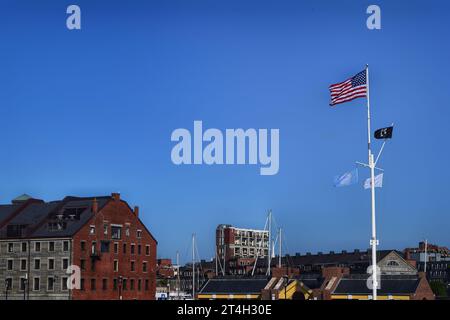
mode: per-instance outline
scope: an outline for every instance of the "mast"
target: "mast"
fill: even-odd
[[[280,269],[282,266],[282,257],[281,259],[282,255],[282,230],[283,229],[279,228],[279,258],[278,265]]]
[[[177,296],[179,300],[180,290],[180,270],[179,257],[179,253],[178,249],[176,253],[177,267]]]
[[[192,297],[194,301],[195,299],[195,234],[196,233],[192,234]]]
[[[266,275],[270,275],[271,258],[272,252],[272,241],[271,236],[272,212],[273,211],[269,210],[268,217],[268,255],[267,260],[268,258],[268,264],[267,268]]]

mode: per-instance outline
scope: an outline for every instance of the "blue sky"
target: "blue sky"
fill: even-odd
[[[267,209],[272,209],[278,225],[283,226],[288,252],[325,251],[370,247],[370,193],[360,185],[337,189],[332,186],[334,176],[354,168],[354,161],[367,161],[366,111],[364,98],[330,109],[327,85],[344,80],[370,64],[373,129],[395,123],[394,137],[388,144],[379,163],[385,170],[383,189],[377,189],[378,227],[381,248],[402,248],[412,246],[425,237],[431,242],[449,246],[449,170],[444,169],[449,153],[450,54],[448,12],[450,5],[444,1],[377,1],[382,11],[382,30],[370,31],[366,27],[368,1],[223,1],[198,0],[130,1],[3,1],[0,5],[0,32],[2,40],[0,55],[0,147],[0,203],[6,203],[23,192],[49,201],[69,195],[90,196],[119,191],[130,204],[140,206],[142,218],[159,241],[158,256],[174,258],[176,250],[187,260],[191,233],[197,233],[200,256],[208,258],[214,255],[214,231],[217,224],[227,223],[243,227],[263,228]],[[259,176],[259,166],[174,166],[171,161],[171,132],[177,128],[193,129],[193,120],[202,120],[204,128],[280,128],[280,172],[274,176]],[[70,31],[65,27],[66,7],[74,2],[82,10],[82,30]],[[360,170],[361,181],[369,176],[367,171]],[[374,142],[376,151],[382,144]]]

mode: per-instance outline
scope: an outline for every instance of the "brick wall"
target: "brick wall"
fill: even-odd
[[[80,272],[85,286],[79,290],[73,290],[72,295],[73,299],[119,299],[120,295],[124,299],[154,299],[156,291],[156,241],[140,221],[138,217],[139,212],[138,208],[132,210],[117,194],[113,194],[113,200],[109,201],[103,208],[99,208],[97,213],[75,235],[73,239],[73,263],[80,266],[85,265]],[[120,239],[113,239],[112,232],[113,227],[121,227]],[[109,242],[109,252],[102,252],[102,240],[104,248]],[[93,256],[92,251],[93,243],[97,254]],[[97,205],[93,204],[93,212]],[[146,272],[143,268],[146,263]]]

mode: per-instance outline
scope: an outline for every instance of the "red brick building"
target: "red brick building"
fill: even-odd
[[[140,220],[138,207],[131,209],[125,201],[121,200],[119,194],[113,193],[111,199],[100,208],[95,197],[92,202],[92,211],[93,215],[87,222],[73,237],[73,263],[81,267],[81,288],[73,292],[73,299],[154,299],[156,291],[156,247],[157,243],[150,232]]]
[[[66,197],[61,200],[47,202],[24,195],[13,200],[11,204],[0,205],[0,282],[8,284],[5,294],[9,299],[95,299],[155,299],[156,287],[156,259],[157,241],[139,218],[139,207],[133,209],[114,192],[111,196],[93,197]],[[68,270],[73,267],[80,269],[79,288],[70,288],[68,281],[70,274]]]

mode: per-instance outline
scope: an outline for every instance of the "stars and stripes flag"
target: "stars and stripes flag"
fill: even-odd
[[[330,106],[331,106],[353,100],[353,99],[367,96],[367,91],[366,70],[360,72],[354,76],[342,82],[330,85],[329,88],[331,95],[331,101]]]

